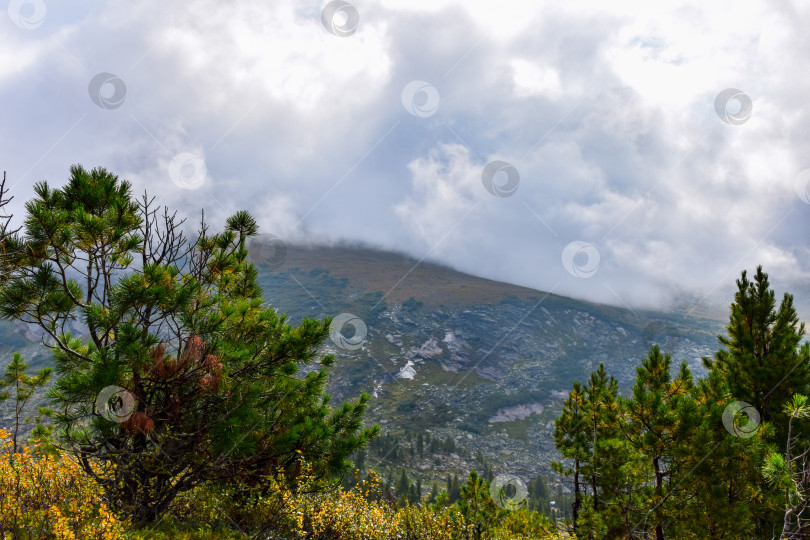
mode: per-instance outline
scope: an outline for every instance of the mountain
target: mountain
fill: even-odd
[[[552,441],[553,423],[574,380],[583,380],[602,362],[626,393],[634,381],[636,367],[654,342],[678,360],[686,360],[697,376],[705,372],[699,359],[716,351],[717,335],[723,330],[720,321],[677,313],[638,311],[587,302],[477,277],[403,255],[361,247],[285,246],[272,238],[261,237],[249,247],[250,257],[257,265],[265,300],[295,324],[303,318],[334,317],[332,339],[323,347],[338,358],[328,387],[335,404],[365,392],[372,395],[367,423],[380,423],[386,436],[369,452],[368,463],[417,471],[426,486],[452,472],[463,474],[486,463],[498,472],[515,474],[527,479],[550,471],[548,462],[558,458]],[[48,355],[37,328],[4,323],[0,325],[0,352],[6,364],[14,351],[20,351],[33,370],[48,365]],[[431,451],[417,453],[417,440],[434,441]],[[8,402],[0,410],[0,417],[7,423],[12,414]],[[73,331],[82,334],[81,325],[75,322]]]
[[[552,439],[553,423],[574,380],[583,380],[603,362],[626,393],[635,379],[635,368],[655,342],[679,361],[686,360],[696,376],[706,373],[699,359],[717,350],[717,335],[724,330],[720,321],[677,313],[638,311],[586,302],[465,274],[446,267],[394,253],[356,247],[310,247],[273,245],[272,240],[252,247],[251,256],[260,268],[260,281],[269,304],[288,315],[293,324],[305,317],[335,317],[332,339],[325,348],[339,358],[328,389],[336,402],[354,397],[362,391],[372,394],[368,421],[382,424],[384,432],[395,435],[404,447],[414,449],[419,433],[443,441],[452,440],[457,450],[438,460],[408,456],[407,468],[422,471],[429,477],[446,474],[448,470],[463,472],[477,468],[472,456],[482,457],[498,469],[527,478],[549,471],[549,462],[557,458]],[[390,467],[399,466],[389,449],[375,457]]]

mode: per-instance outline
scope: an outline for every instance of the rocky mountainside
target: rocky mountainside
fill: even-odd
[[[626,392],[633,382],[636,367],[653,343],[658,343],[677,360],[686,360],[697,375],[704,373],[699,359],[714,352],[722,325],[718,321],[671,313],[642,312],[585,302],[465,274],[438,265],[397,254],[364,248],[283,246],[270,237],[261,237],[250,246],[251,257],[258,266],[265,299],[294,324],[304,318],[334,317],[332,338],[324,348],[339,358],[329,385],[334,403],[355,397],[364,391],[372,395],[368,423],[379,423],[407,452],[386,446],[368,459],[392,468],[405,467],[424,476],[424,486],[452,471],[461,474],[480,467],[482,458],[502,472],[520,475],[526,479],[549,471],[549,462],[557,457],[552,438],[553,422],[574,380],[583,380],[602,362]],[[48,355],[37,329],[5,323],[0,324],[0,345],[5,365],[14,351],[21,351],[32,369],[48,365]],[[448,450],[440,455],[414,451],[420,434]],[[0,411],[5,421],[11,416],[8,402]],[[77,322],[74,332],[83,333]]]
[[[334,247],[290,247],[274,249],[271,242],[251,252],[261,269],[260,278],[268,302],[296,322],[303,317],[334,317],[332,338],[326,348],[339,358],[329,389],[336,400],[350,398],[364,391],[372,395],[369,421],[380,423],[385,431],[412,439],[420,433],[444,440],[451,438],[460,449],[437,464],[428,457],[417,458],[407,466],[440,475],[451,469],[461,472],[476,468],[471,456],[482,456],[503,471],[527,477],[549,471],[548,463],[556,457],[552,438],[553,422],[574,380],[583,380],[602,362],[626,392],[634,381],[636,367],[654,342],[677,360],[686,360],[697,376],[704,373],[700,358],[716,351],[721,322],[671,313],[642,312],[586,302],[480,278],[401,255],[360,248]]]

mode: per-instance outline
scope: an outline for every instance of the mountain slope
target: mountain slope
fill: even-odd
[[[295,324],[305,317],[342,317],[348,321],[323,348],[339,358],[328,386],[335,404],[365,392],[372,395],[367,422],[380,424],[400,445],[377,445],[369,459],[386,467],[402,467],[419,472],[426,482],[442,480],[449,470],[462,474],[482,466],[472,456],[485,459],[499,471],[523,476],[527,480],[536,474],[549,472],[548,462],[557,458],[552,439],[553,423],[574,380],[584,380],[602,361],[626,391],[631,386],[637,365],[653,343],[658,343],[677,360],[686,360],[697,374],[704,373],[699,359],[714,352],[721,323],[674,313],[639,312],[586,302],[464,274],[448,268],[393,253],[354,247],[320,247],[282,246],[260,242],[250,246],[251,257],[257,264],[265,299]],[[22,351],[32,370],[48,364],[48,352],[40,343],[41,333],[34,328],[4,323],[0,325],[0,349],[6,364],[14,351]],[[441,442],[445,452],[415,452],[419,434]],[[11,410],[7,402],[0,410],[0,424],[8,422]]]
[[[551,436],[554,419],[573,381],[585,379],[601,362],[619,379],[621,388],[628,389],[634,379],[636,366],[653,343],[658,343],[677,360],[686,360],[697,375],[703,373],[700,357],[713,354],[722,325],[717,321],[664,313],[641,312],[580,301],[509,284],[479,278],[397,254],[362,248],[289,246],[272,257],[254,247],[252,255],[260,267],[260,279],[267,301],[295,322],[303,317],[354,316],[362,334],[364,324],[367,334],[354,336],[355,326],[346,322],[342,333],[326,345],[339,359],[329,387],[336,401],[351,398],[363,391],[373,394],[368,421],[381,423],[388,432],[405,436],[426,433],[444,440],[449,437],[468,451],[437,468],[427,457],[407,464],[409,468],[444,474],[448,468],[463,471],[476,466],[463,456],[479,453],[504,471],[528,477],[548,470],[548,461],[556,459]]]

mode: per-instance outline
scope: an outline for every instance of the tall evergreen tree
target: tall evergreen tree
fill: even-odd
[[[42,368],[37,375],[29,376],[26,372],[28,367],[19,353],[14,353],[13,358],[7,366],[2,379],[0,379],[0,403],[8,399],[13,395],[13,402],[12,453],[17,452],[21,426],[25,422],[24,413],[26,407],[37,389],[45,386],[50,380],[52,368]]]
[[[725,348],[713,360],[703,359],[710,372],[695,385],[685,363],[673,371],[671,358],[655,345],[637,370],[637,381],[629,398],[617,398],[616,388],[601,366],[584,385],[575,382],[556,424],[555,442],[567,465],[554,464],[555,469],[573,480],[574,501],[572,515],[578,538],[736,538],[771,537],[775,530],[783,530],[786,539],[809,532],[805,523],[807,482],[810,459],[807,409],[796,390],[805,387],[809,347],[800,343],[805,328],[798,322],[791,296],[786,294],[778,311],[765,274],[759,268],[753,284],[743,274],[731,313],[728,336],[720,339]],[[730,429],[728,415],[738,401],[746,401],[758,407],[765,422],[757,430]],[[777,403],[789,402],[782,411],[775,411]],[[785,454],[774,452],[784,441]]]
[[[588,434],[590,454],[581,467],[591,493],[584,498],[585,503],[580,518],[580,529],[589,539],[600,535],[615,536],[626,530],[626,516],[622,514],[622,509],[627,513],[627,501],[623,500],[622,491],[626,481],[629,477],[627,468],[631,461],[632,452],[620,436],[620,417],[622,412],[618,397],[618,384],[614,376],[609,376],[601,363],[599,369],[591,374],[584,389],[585,398],[583,415]],[[625,466],[625,471],[616,469]]]
[[[431,488],[431,491],[428,497],[427,501],[430,505],[436,502],[439,491],[438,484],[434,481]]]
[[[676,530],[679,536],[734,539],[757,537],[756,524],[764,504],[762,491],[759,486],[761,479],[758,469],[766,449],[758,432],[747,438],[741,438],[729,432],[723,424],[723,414],[730,401],[727,383],[716,373],[710,372],[707,377],[698,381],[690,398],[683,401],[679,419],[678,452],[683,472],[675,499],[679,519]]]
[[[411,495],[411,490],[410,492],[411,485],[406,473],[405,469],[402,469],[399,477],[396,483],[395,487],[397,499],[400,504],[404,504],[410,499]]]
[[[350,467],[347,457],[367,444],[378,430],[361,428],[367,395],[333,409],[324,391],[333,356],[320,356],[320,346],[328,336],[330,321],[303,320],[297,328],[286,324],[285,317],[264,306],[255,268],[247,259],[246,241],[259,229],[247,211],[232,215],[221,233],[211,235],[203,219],[195,241],[187,241],[174,214],[155,207],[151,198],[134,199],[129,184],[101,167],[90,171],[73,165],[67,185],[56,190],[44,182],[35,186],[36,197],[25,205],[24,233],[11,257],[11,279],[0,292],[0,316],[40,326],[50,340],[57,379],[49,394],[57,408],[56,420],[65,446],[75,454],[87,473],[94,476],[116,508],[141,523],[157,520],[177,494],[207,481],[242,479],[249,485],[259,485],[264,476],[280,469],[295,473],[301,456],[311,463],[316,474],[324,478],[339,475]],[[70,323],[77,319],[87,326],[87,336],[80,338],[70,333]],[[314,364],[318,369],[301,376],[302,366]]]
[[[451,504],[459,500],[461,496],[461,488],[458,475],[453,473],[452,480],[448,474],[448,499]]]
[[[564,477],[572,476],[573,482],[574,500],[572,504],[572,513],[573,533],[578,534],[578,518],[583,499],[582,486],[584,481],[581,477],[583,464],[590,458],[591,453],[590,446],[592,441],[589,437],[585,414],[585,396],[580,382],[574,382],[573,389],[564,403],[561,414],[555,421],[554,440],[563,457],[571,461],[573,467],[567,468],[561,463],[552,463],[552,468]]]
[[[693,384],[691,374],[684,361],[674,379],[670,373],[671,357],[661,352],[658,345],[654,345],[648,355],[637,369],[637,379],[632,391],[632,399],[624,400],[625,417],[620,428],[631,445],[648,460],[649,480],[644,496],[649,502],[638,519],[641,524],[649,522],[654,532],[656,540],[665,540],[664,530],[675,518],[677,512],[673,512],[674,491],[678,486],[678,476],[681,472],[680,461],[677,451],[679,427],[679,415],[682,404],[688,400]]]
[[[800,322],[793,304],[793,296],[785,293],[777,310],[774,291],[770,287],[768,276],[759,265],[751,282],[745,270],[736,282],[738,290],[731,308],[729,322],[727,326],[728,336],[720,336],[719,341],[725,348],[717,352],[713,360],[704,357],[704,365],[722,374],[728,383],[733,399],[754,405],[759,412],[763,421],[774,421],[780,443],[784,443],[787,421],[783,408],[785,402],[796,393],[808,394],[810,390],[810,344],[801,344],[805,331],[805,324]]]
[[[490,484],[479,477],[473,470],[469,475],[466,484],[461,487],[460,491],[461,497],[457,504],[462,514],[472,529],[472,540],[481,540],[500,518],[504,516],[507,512],[496,506],[492,499],[490,492]]]
[[[618,384],[613,376],[608,376],[602,363],[599,369],[591,375],[585,388],[585,409],[584,416],[589,434],[591,455],[584,470],[589,479],[591,490],[592,506],[594,511],[598,511],[600,507],[600,472],[606,465],[605,461],[608,456],[601,452],[601,442],[615,437],[618,427],[619,406],[617,401],[618,391]]]

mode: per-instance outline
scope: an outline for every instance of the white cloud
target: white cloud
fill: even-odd
[[[70,164],[104,165],[190,213],[203,205],[214,223],[240,207],[253,210],[266,230],[287,238],[364,241],[434,258],[475,274],[607,302],[646,305],[663,302],[684,291],[704,294],[760,262],[785,278],[786,285],[810,292],[810,253],[801,232],[810,224],[810,207],[796,196],[796,174],[810,167],[809,77],[799,68],[808,62],[810,8],[786,4],[677,2],[664,8],[647,2],[548,4],[510,0],[496,3],[455,1],[356,3],[361,22],[356,33],[343,39],[322,29],[318,4],[246,1],[235,5],[199,0],[190,3],[78,4],[75,17],[50,4],[45,24],[30,32],[3,21],[6,38],[0,44],[0,96],[6,108],[0,134],[4,163],[20,203],[30,196],[33,180],[62,181]],[[589,241],[600,250],[600,269],[591,279],[579,280],[566,273],[559,260],[563,247],[574,240]],[[481,185],[481,169],[491,160],[509,161],[520,173],[520,187],[511,198],[494,198]],[[428,118],[416,118],[403,109],[399,93],[412,80],[428,80],[442,96],[437,112]],[[88,81],[99,72],[113,72],[126,83],[126,99],[120,108],[104,111],[87,98]],[[716,95],[731,86],[751,96],[754,113],[742,126],[723,123],[713,109]],[[196,190],[180,190],[168,177],[168,163],[184,151],[203,158],[206,177]]]
[[[520,59],[514,59],[510,64],[514,73],[514,81],[518,96],[523,97],[536,94],[546,96],[550,98],[558,98],[562,92],[562,88],[558,74],[553,68],[536,65],[528,61]]]
[[[481,166],[473,163],[469,152],[464,146],[457,144],[443,144],[432,150],[426,158],[419,158],[407,164],[412,176],[413,187],[411,196],[394,207],[396,214],[404,221],[408,228],[418,235],[428,246],[432,247],[457,230],[461,222],[481,199],[484,192],[481,183]]]

